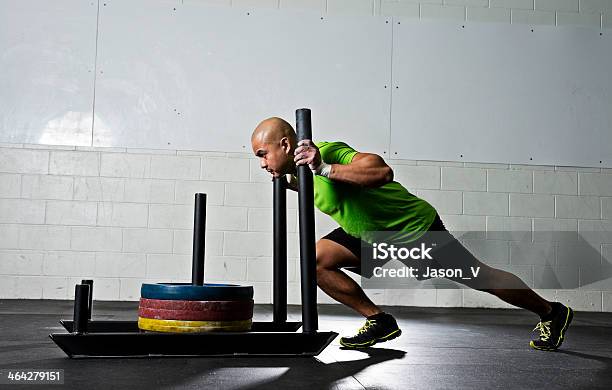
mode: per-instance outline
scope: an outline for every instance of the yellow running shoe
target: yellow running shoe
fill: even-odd
[[[375,315],[368,317],[365,324],[360,328],[355,336],[349,337],[342,337],[339,341],[342,346],[353,349],[366,348],[378,343],[387,341],[398,337],[401,335],[401,331],[398,326],[395,319],[390,314],[384,313],[379,313]]]

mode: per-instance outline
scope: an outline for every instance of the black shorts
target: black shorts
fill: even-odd
[[[441,240],[445,242],[438,251],[433,252],[436,254],[434,262],[434,266],[444,268],[449,268],[459,266],[466,268],[472,266],[476,267],[482,265],[479,260],[474,257],[446,228],[437,213],[434,220],[425,234],[415,241],[428,243]],[[358,238],[351,236],[340,227],[321,238],[333,241],[343,246],[353,253],[361,262],[361,248],[370,246]],[[367,278],[372,277],[372,270],[363,271],[359,265],[354,267],[343,267],[346,269]],[[437,232],[432,234],[428,232]]]

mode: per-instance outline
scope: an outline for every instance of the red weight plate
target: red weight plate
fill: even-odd
[[[251,319],[253,315],[252,310],[232,311],[214,311],[200,310],[196,311],[190,310],[174,310],[139,307],[139,317],[152,319],[167,320],[198,321],[234,321]]]
[[[220,312],[249,311],[253,310],[254,300],[224,301],[203,301],[181,300],[164,300],[140,298],[140,307],[156,309],[175,310],[200,311]]]

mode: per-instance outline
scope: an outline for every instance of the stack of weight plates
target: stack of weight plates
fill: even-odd
[[[206,284],[199,286],[189,284],[171,283],[160,283],[158,284],[143,284],[141,290],[141,297],[139,307],[138,327],[142,330],[160,332],[172,332],[176,333],[222,331],[247,331],[251,328],[253,312],[253,286],[244,286],[225,284]]]

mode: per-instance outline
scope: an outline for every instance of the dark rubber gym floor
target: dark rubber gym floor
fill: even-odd
[[[612,313],[593,313],[577,312],[562,349],[556,353],[531,350],[528,344],[537,317],[525,311],[484,309],[440,308],[384,308],[396,316],[403,331],[402,337],[362,352],[341,350],[337,339],[317,358],[141,358],[119,359],[70,359],[48,339],[48,333],[64,331],[57,322],[60,318],[71,318],[72,301],[0,300],[0,369],[20,369],[45,368],[64,369],[65,381],[63,388],[147,388],[230,389],[422,389],[612,389]],[[339,305],[319,305],[320,329],[336,331],[343,335],[353,333],[363,324],[361,318]],[[94,319],[136,319],[137,302],[94,302]],[[271,306],[257,305],[254,319],[270,320]],[[300,307],[289,307],[290,319],[299,321]],[[42,388],[46,385],[34,385],[26,387]]]

